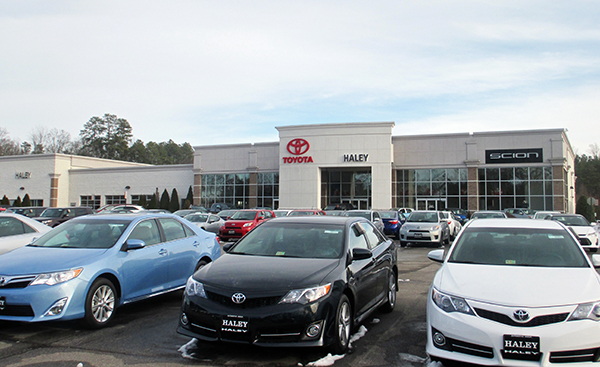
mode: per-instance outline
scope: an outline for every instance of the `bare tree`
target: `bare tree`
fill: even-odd
[[[598,158],[600,158],[600,148],[598,144],[599,143],[589,144],[589,149],[592,156],[593,157],[597,159]]]
[[[0,127],[0,156],[17,155],[23,154],[21,149],[19,142],[11,139],[6,129]]]
[[[30,134],[31,144],[33,147],[32,154],[43,154],[45,151],[46,140],[47,130],[44,126],[36,126]]]
[[[79,145],[71,141],[71,135],[67,131],[54,128],[49,130],[46,127],[38,126],[31,132],[30,136],[33,148],[32,154],[55,153],[74,153]]]

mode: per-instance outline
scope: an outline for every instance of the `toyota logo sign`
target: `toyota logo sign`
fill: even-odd
[[[234,303],[236,304],[240,304],[246,301],[246,296],[242,293],[234,293],[231,298]]]
[[[308,142],[303,139],[298,138],[291,140],[287,145],[287,151],[291,154],[296,155],[300,155],[305,153],[309,150],[310,146]]]
[[[513,314],[515,319],[520,322],[524,322],[528,320],[530,316],[529,317],[529,313],[525,310],[516,310]]]

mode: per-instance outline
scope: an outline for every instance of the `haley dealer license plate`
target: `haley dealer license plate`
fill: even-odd
[[[222,332],[239,333],[248,333],[249,328],[248,327],[249,322],[247,317],[237,316],[228,315],[222,319],[222,325],[221,330]]]
[[[508,335],[504,335],[503,342],[504,349],[501,351],[504,358],[508,359],[531,360],[538,360],[541,358],[540,347],[540,338],[536,336]]]

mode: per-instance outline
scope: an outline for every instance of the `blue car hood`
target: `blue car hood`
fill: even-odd
[[[65,270],[83,266],[92,262],[97,261],[100,256],[107,251],[107,249],[55,248],[49,248],[25,246],[4,254],[0,256],[0,275],[24,275],[42,273]]]

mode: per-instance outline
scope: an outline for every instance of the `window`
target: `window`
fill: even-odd
[[[8,217],[2,217],[0,220],[0,237],[12,236],[13,235],[18,235],[26,233],[31,233],[36,232],[32,228],[20,221],[16,218]]]
[[[381,243],[385,241],[384,239],[379,233],[373,226],[371,223],[360,223],[363,228],[365,232],[365,234],[368,239],[371,250],[372,249],[379,245]]]
[[[83,206],[90,207],[94,209],[96,209],[100,207],[100,203],[101,197],[98,195],[90,195],[86,196],[82,195],[81,197],[80,195],[80,205]]]
[[[146,220],[138,223],[130,235],[128,239],[136,239],[144,241],[146,246],[154,245],[160,242],[160,236],[157,224],[156,224],[155,220]]]
[[[105,198],[105,204],[126,204],[126,200],[124,195],[106,195]]]
[[[165,235],[165,239],[167,242],[187,237],[186,233],[182,224],[178,221],[174,219],[168,218],[158,218],[159,221],[163,229]]]
[[[367,241],[364,235],[363,236],[364,231],[362,227],[357,223],[351,227],[350,236],[349,249],[352,250],[356,248],[370,249],[369,248]]]

